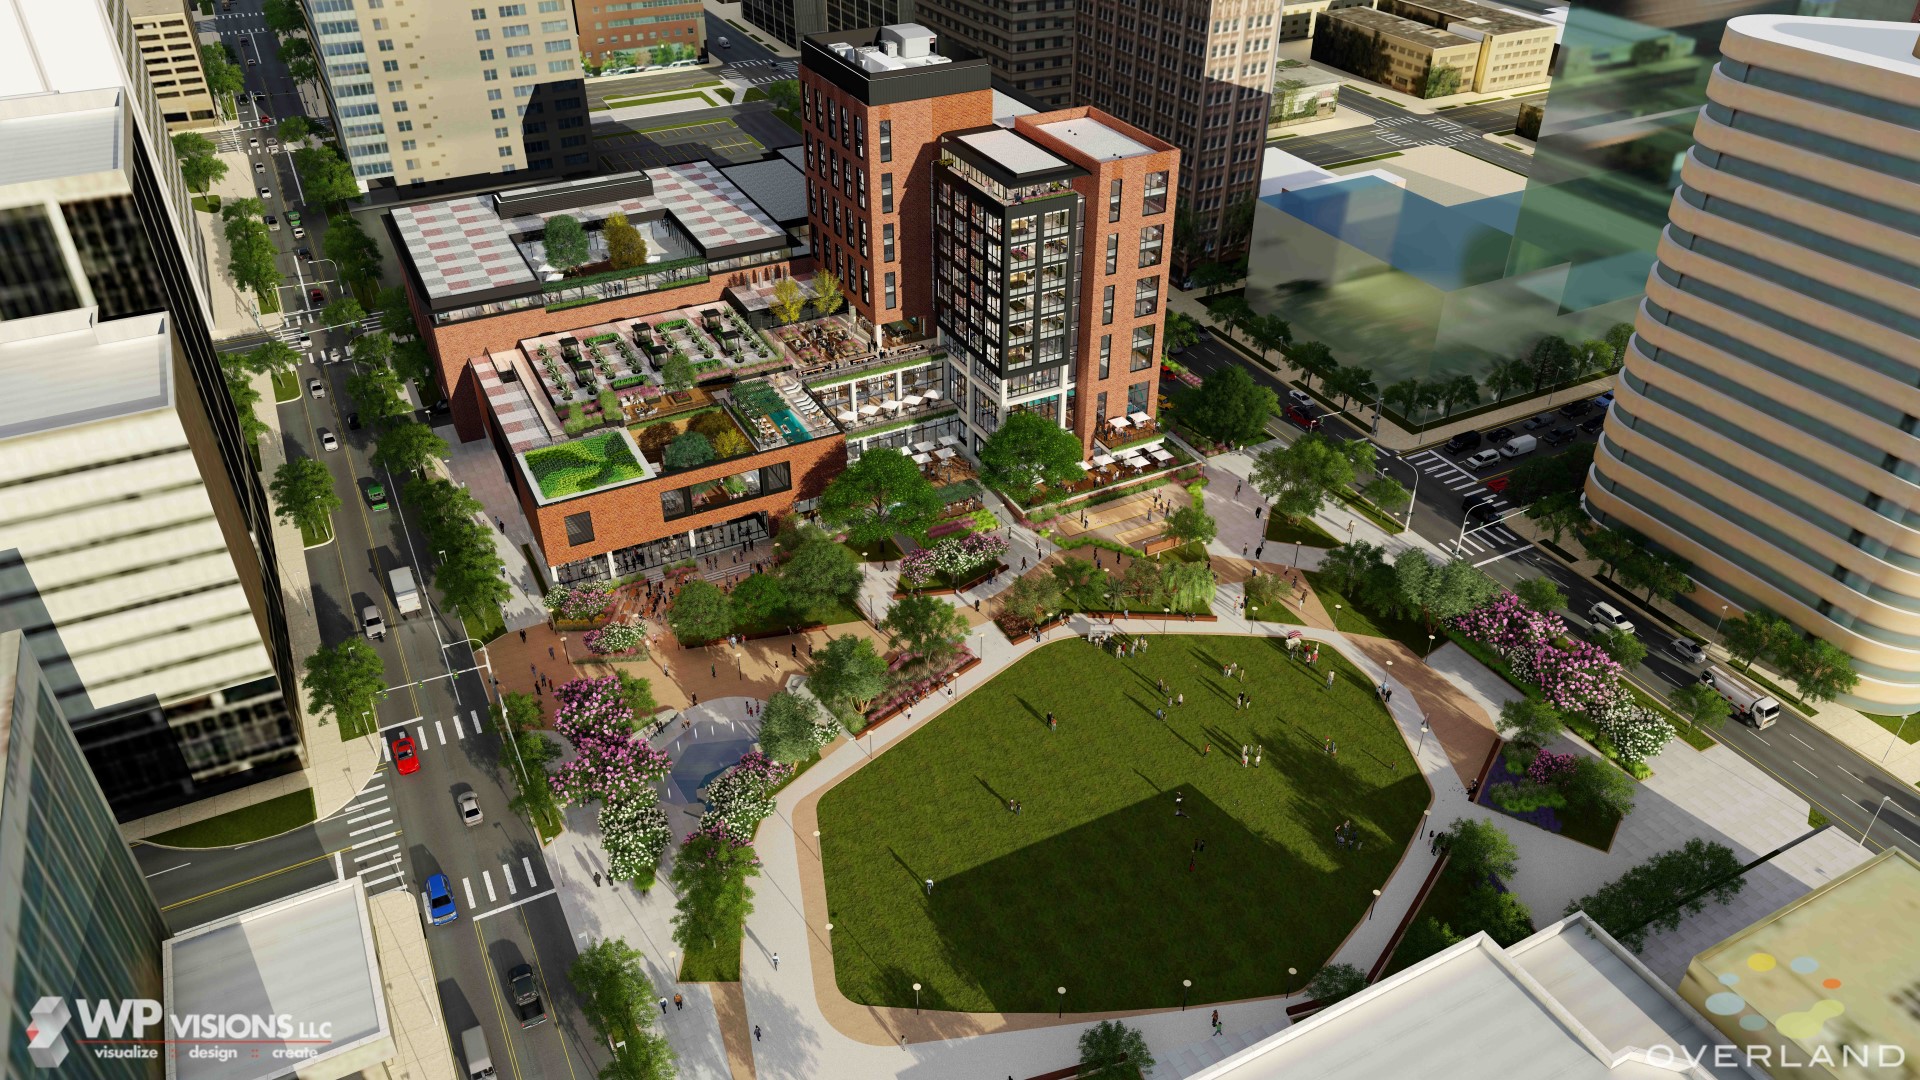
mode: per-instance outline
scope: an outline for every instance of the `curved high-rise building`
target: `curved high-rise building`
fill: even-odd
[[[1920,708],[1920,397],[1920,27],[1908,24],[1749,15],[1730,21],[1674,199],[1586,493],[1589,511],[1601,522],[1633,528],[1692,563],[1700,589],[1689,600],[1706,619],[1763,606],[1851,653],[1862,679],[1850,703],[1881,713]]]

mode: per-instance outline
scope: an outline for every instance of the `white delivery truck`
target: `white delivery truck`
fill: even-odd
[[[1710,666],[1700,674],[1700,681],[1714,690],[1729,702],[1735,718],[1757,729],[1763,729],[1775,724],[1780,706],[1776,699],[1757,690],[1719,667]]]
[[[399,567],[390,571],[389,579],[397,610],[401,616],[421,610],[421,598],[410,567]]]
[[[483,1029],[478,1025],[463,1032],[461,1039],[468,1080],[493,1080],[495,1074]]]
[[[1538,437],[1531,435],[1518,435],[1510,440],[1498,450],[1502,456],[1510,459],[1522,456],[1535,450],[1538,444]]]

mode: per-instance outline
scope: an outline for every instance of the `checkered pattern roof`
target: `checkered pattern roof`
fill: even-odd
[[[534,283],[537,279],[514,245],[503,222],[494,211],[491,196],[479,194],[443,202],[396,208],[392,216],[429,296],[443,297],[481,290]]]

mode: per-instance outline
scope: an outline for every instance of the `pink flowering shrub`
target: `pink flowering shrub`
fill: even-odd
[[[793,773],[794,766],[776,761],[759,751],[750,751],[732,768],[709,784],[704,795],[709,808],[702,820],[712,818],[725,821],[749,838],[755,826],[774,812],[775,792]]]
[[[1528,779],[1534,783],[1544,785],[1553,783],[1559,778],[1572,772],[1575,767],[1575,757],[1571,754],[1556,754],[1543,748],[1538,751],[1533,761],[1527,766],[1526,773]]]
[[[599,655],[622,654],[632,652],[641,647],[644,637],[640,628],[630,623],[615,622],[598,629],[587,631],[582,638],[588,650]]]
[[[571,680],[557,689],[558,708],[551,727],[570,741],[579,756],[554,768],[551,787],[562,806],[589,801],[605,801],[617,795],[644,790],[670,773],[671,757],[634,736],[634,723],[616,677]]]
[[[544,597],[544,605],[555,618],[575,622],[592,620],[604,614],[612,602],[612,593],[608,585],[600,582],[586,582],[568,586],[562,586],[551,591]]]
[[[1009,546],[1006,537],[998,531],[974,533],[961,537],[947,537],[930,547],[919,548],[903,557],[900,581],[905,588],[920,588],[932,581],[936,574],[945,574],[950,581],[958,582],[975,572],[996,562]]]
[[[1560,616],[1528,610],[1513,593],[1503,593],[1498,599],[1455,620],[1455,627],[1472,639],[1490,648],[1506,660],[1515,675],[1539,686],[1548,703],[1563,711],[1592,712],[1630,696],[1622,684],[1620,667],[1597,646],[1574,636]]]

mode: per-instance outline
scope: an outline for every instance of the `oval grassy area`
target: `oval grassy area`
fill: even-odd
[[[1361,919],[1419,823],[1429,792],[1367,678],[1326,647],[1313,667],[1289,659],[1278,638],[1154,635],[1145,654],[1122,660],[1075,637],[1043,646],[826,792],[818,806],[836,976],[841,993],[856,1003],[912,1007],[919,982],[919,1007],[963,1011],[1102,1011],[1178,1005],[1182,979],[1192,979],[1194,1003],[1283,993],[1289,966],[1310,977]],[[1333,832],[1349,818],[1360,830],[1360,850],[1336,846]],[[1160,678],[1185,699],[1160,721]],[[1241,767],[1242,743],[1263,748],[1260,767]],[[1245,668],[1245,682],[1221,676],[1229,662]],[[1249,710],[1233,707],[1241,691],[1252,697]]]

